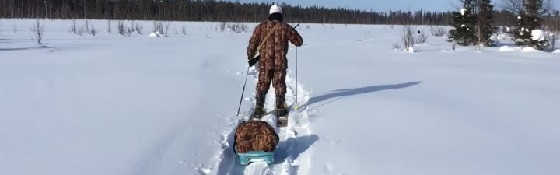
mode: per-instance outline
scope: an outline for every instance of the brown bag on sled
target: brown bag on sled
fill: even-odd
[[[235,150],[237,153],[258,152],[273,152],[275,149],[279,141],[279,138],[274,129],[267,122],[261,121],[249,121],[240,123],[236,129],[235,134]]]

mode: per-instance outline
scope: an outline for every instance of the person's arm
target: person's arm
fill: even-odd
[[[258,25],[255,29],[251,38],[250,39],[249,44],[247,48],[247,58],[249,59],[253,59],[256,54],[257,48],[258,46],[261,42],[261,25]]]
[[[296,46],[299,47],[303,44],[303,40],[299,33],[295,30],[296,29],[290,26],[289,39],[290,42]]]

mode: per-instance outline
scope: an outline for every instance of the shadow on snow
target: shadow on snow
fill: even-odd
[[[53,47],[43,46],[39,46],[35,47],[27,47],[11,48],[0,48],[0,51],[22,51],[26,50],[41,49],[46,49],[51,48]]]
[[[301,106],[304,107],[317,103],[328,100],[334,98],[341,97],[345,97],[363,94],[386,90],[392,90],[405,88],[413,86],[415,86],[421,83],[420,81],[415,81],[417,82],[409,82],[396,84],[386,85],[382,85],[368,86],[359,88],[349,89],[337,89],[323,95],[312,97],[305,105]]]
[[[280,142],[276,151],[276,160],[274,160],[278,163],[283,162],[287,159],[295,160],[296,159],[304,152],[314,144],[314,143],[320,139],[317,135],[305,135],[307,136],[302,136],[294,138],[290,138],[284,142]]]

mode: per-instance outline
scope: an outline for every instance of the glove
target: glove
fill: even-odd
[[[250,67],[254,66],[259,60],[260,59],[260,55],[255,58],[249,58],[248,63]]]

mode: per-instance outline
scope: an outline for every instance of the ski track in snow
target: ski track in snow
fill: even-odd
[[[286,96],[286,102],[291,108],[289,118],[289,123],[287,128],[277,128],[277,132],[280,138],[279,144],[275,154],[275,164],[269,165],[258,163],[254,163],[247,166],[240,166],[233,150],[234,130],[240,120],[237,116],[228,117],[228,123],[227,128],[222,135],[221,143],[221,148],[212,159],[213,165],[212,172],[205,172],[199,171],[200,174],[239,175],[243,174],[248,175],[258,174],[267,175],[288,175],[309,174],[312,152],[311,145],[318,140],[318,136],[312,134],[309,121],[309,115],[307,107],[295,110],[295,101],[296,81],[288,74],[286,78],[287,91]],[[310,98],[310,93],[304,89],[302,85],[298,84],[297,88],[298,96],[297,105],[303,106]],[[247,120],[251,112],[250,110],[255,104],[254,95],[244,99],[244,112],[240,115],[244,116],[242,120]],[[265,105],[265,109],[269,111],[274,109],[275,96],[273,87],[271,87],[268,92]],[[263,121],[269,122],[272,126],[276,126],[275,116],[272,113],[263,117]],[[256,76],[253,76],[255,84],[257,81]],[[248,85],[250,90],[251,85]]]

